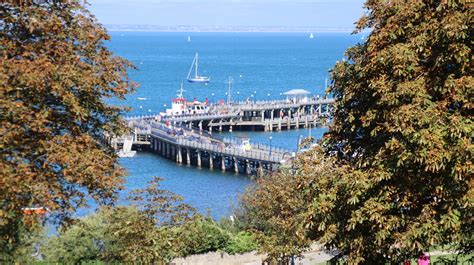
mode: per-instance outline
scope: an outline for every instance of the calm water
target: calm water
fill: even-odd
[[[309,39],[308,34],[298,33],[170,33],[145,32],[111,32],[112,40],[108,45],[117,54],[133,62],[140,69],[130,72],[132,79],[141,84],[138,91],[121,103],[132,107],[131,115],[157,113],[165,109],[165,104],[169,107],[171,98],[175,97],[176,91],[185,79],[195,53],[199,52],[200,74],[211,76],[211,83],[204,85],[185,83],[185,97],[203,100],[207,97],[212,101],[226,98],[227,87],[226,82],[229,76],[233,76],[234,82],[232,93],[234,100],[244,100],[254,94],[257,99],[270,99],[281,98],[280,93],[297,88],[303,88],[315,94],[323,94],[325,80],[328,76],[328,69],[332,67],[337,60],[341,60],[346,49],[360,41],[360,37],[344,33],[326,33],[316,34],[314,39]],[[123,158],[120,162],[129,172],[126,185],[127,190],[122,192],[122,199],[130,189],[143,188],[154,175],[166,178],[162,187],[186,197],[186,202],[204,212],[208,209],[215,218],[229,215],[239,196],[252,181],[243,175],[237,175],[178,165],[151,153],[142,152],[133,158]],[[297,139],[300,135],[308,136],[309,132],[306,128],[299,130],[269,133],[257,132],[234,132],[233,135],[250,136],[251,140],[270,144],[269,136],[272,135],[272,145],[292,149],[296,149]],[[328,128],[314,128],[311,133],[316,137],[320,137]],[[189,34],[192,42],[186,42]],[[139,96],[148,100],[138,100]]]

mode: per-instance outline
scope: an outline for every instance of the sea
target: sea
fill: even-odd
[[[140,85],[136,92],[128,96],[125,101],[110,100],[111,104],[128,106],[132,108],[130,112],[124,115],[130,116],[156,114],[169,107],[182,82],[185,90],[184,95],[189,100],[196,99],[203,102],[206,98],[212,103],[227,98],[229,76],[233,81],[230,94],[233,101],[252,99],[260,100],[283,99],[283,92],[293,89],[305,89],[316,95],[324,95],[326,79],[329,79],[329,72],[336,62],[343,59],[345,50],[361,41],[361,36],[348,33],[315,33],[313,38],[309,38],[309,33],[258,33],[148,32],[115,31],[110,33],[112,39],[105,44],[116,54],[132,62],[138,69],[129,71],[130,77]],[[140,150],[134,158],[121,158],[120,163],[128,172],[124,190],[120,192],[119,204],[128,204],[126,198],[130,190],[146,187],[148,182],[155,176],[164,178],[161,187],[184,197],[184,201],[205,214],[209,214],[216,219],[225,218],[232,214],[233,210],[238,204],[239,198],[254,181],[251,177],[230,172],[224,173],[219,171],[179,165],[155,154]],[[275,132],[233,132],[233,135],[250,137],[252,142],[259,142],[289,149],[296,150],[298,137],[311,135],[319,139],[329,128],[325,127],[317,128]],[[199,75],[210,76],[211,81],[208,85],[187,83],[186,79],[195,53],[199,53]],[[89,208],[81,210],[84,214],[94,207]]]

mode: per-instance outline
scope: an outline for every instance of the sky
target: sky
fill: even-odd
[[[89,0],[91,12],[98,18],[99,22],[108,25],[147,25],[170,26],[220,26],[281,27],[306,27],[329,28],[353,28],[355,23],[364,11],[362,7],[364,0],[229,0]]]

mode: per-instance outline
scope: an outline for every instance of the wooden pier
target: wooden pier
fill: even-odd
[[[208,113],[202,114],[176,115],[172,116],[155,115],[128,117],[126,119],[133,133],[122,137],[106,137],[108,143],[125,156],[132,153],[132,147],[146,149],[172,160],[179,164],[194,165],[198,167],[206,167],[212,170],[232,171],[236,173],[257,174],[277,170],[281,165],[290,163],[294,156],[292,151],[256,143],[244,145],[236,139],[222,138],[212,135],[212,131],[253,130],[267,131],[314,127],[327,123],[331,118],[333,99],[307,98],[303,100],[282,100],[247,102],[236,102],[228,104],[218,104],[210,105]]]
[[[218,138],[203,130],[190,129],[186,127],[173,126],[155,121],[134,120],[129,123],[134,132],[131,136],[115,138],[108,138],[110,144],[116,149],[123,149],[128,146],[130,150],[122,150],[125,152],[130,152],[132,146],[148,149],[150,151],[172,160],[179,164],[194,165],[198,167],[206,167],[212,170],[217,169],[224,171],[232,171],[236,173],[255,174],[262,174],[265,172],[277,170],[280,165],[288,163],[292,160],[294,154],[289,150],[256,143],[246,146],[241,145],[238,140],[227,138]],[[132,141],[128,144],[127,141]]]
[[[320,99],[308,98],[304,100],[295,101],[287,100],[258,101],[254,102],[239,102],[228,104],[214,104],[209,107],[209,112],[205,114],[196,114],[165,116],[156,115],[129,117],[126,120],[146,120],[153,119],[189,127],[189,128],[196,127],[212,132],[214,130],[221,131],[244,130],[259,131],[287,130],[292,129],[313,127],[326,124],[331,117],[332,109],[333,99]]]

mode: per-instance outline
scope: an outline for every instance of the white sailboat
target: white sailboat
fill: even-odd
[[[187,41],[190,42],[191,42],[191,37],[188,35]]]
[[[309,37],[311,39],[315,38],[314,37],[313,33],[311,33]]]
[[[193,61],[188,73],[187,80],[188,82],[193,83],[204,83],[206,84],[210,82],[210,77],[203,76],[199,76],[198,73],[198,53],[196,53],[196,54]],[[191,76],[191,74],[194,67],[194,77]]]

